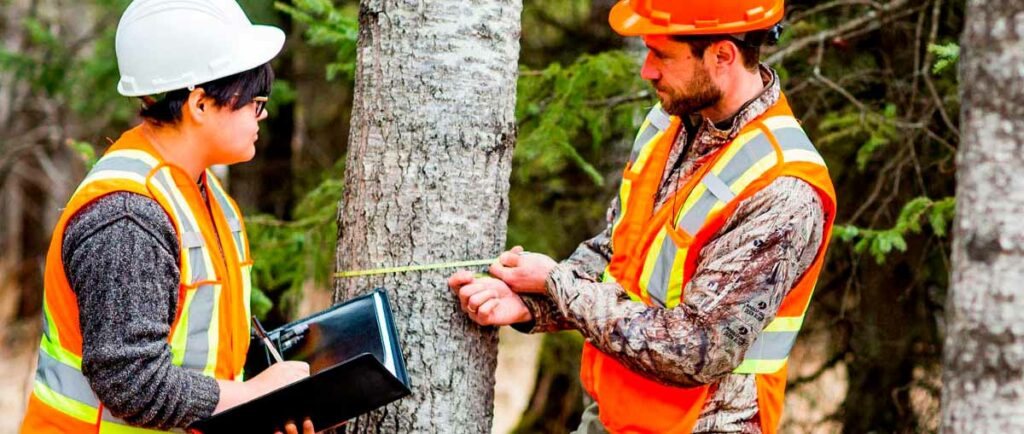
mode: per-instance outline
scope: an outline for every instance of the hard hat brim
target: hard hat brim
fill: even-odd
[[[285,41],[285,35],[283,31],[277,27],[262,25],[253,25],[250,30],[249,36],[243,39],[245,42],[239,50],[236,71],[225,75],[226,76],[246,71],[269,62],[281,52]]]
[[[668,35],[705,35],[741,33],[768,28],[782,20],[783,12],[781,1],[778,8],[767,13],[764,19],[753,22],[720,23],[716,25],[707,27],[698,27],[694,25],[682,24],[671,24],[663,25],[655,23],[648,18],[636,13],[632,8],[629,1],[623,0],[614,5],[609,15],[609,24],[615,32],[623,36]]]
[[[246,71],[268,62],[278,55],[282,50],[285,40],[285,33],[277,27],[262,25],[254,25],[244,30],[245,34],[240,39],[238,45],[235,49],[235,56],[229,67],[224,68],[216,73],[212,73],[197,78],[196,82],[188,85],[197,85]],[[118,92],[122,95],[130,97],[136,97],[159,94],[184,88],[180,83],[140,89],[135,91],[128,90],[123,81],[118,83]]]

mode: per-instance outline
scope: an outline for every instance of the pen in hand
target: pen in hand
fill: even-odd
[[[255,330],[257,334],[262,340],[264,344],[271,354],[274,359],[276,363],[282,362],[283,360],[280,354],[269,338],[266,332],[259,321],[255,315],[253,315],[252,320]]]

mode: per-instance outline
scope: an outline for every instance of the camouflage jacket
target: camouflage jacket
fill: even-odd
[[[824,210],[812,186],[796,178],[782,177],[740,204],[735,213],[701,251],[694,277],[684,288],[685,300],[672,310],[632,302],[618,283],[602,283],[600,278],[612,255],[611,225],[621,208],[614,199],[607,214],[608,227],[595,237],[582,243],[572,256],[557,266],[547,280],[548,296],[523,296],[535,320],[515,327],[522,331],[539,332],[578,329],[593,345],[639,373],[666,384],[688,387],[717,383],[717,388],[706,404],[694,433],[723,432],[760,433],[754,376],[733,373],[754,339],[743,336],[744,332],[759,331],[772,321],[784,297],[814,260],[823,236]],[[681,129],[670,156],[656,200],[656,209],[693,176],[715,150],[732,140],[745,125],[779,101],[780,90],[777,74],[766,66],[760,67],[766,90],[749,102],[731,119],[717,125],[696,115],[687,119],[689,127]]]

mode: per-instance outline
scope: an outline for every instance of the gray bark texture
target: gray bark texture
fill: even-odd
[[[969,0],[962,44],[961,70],[962,102],[962,141],[958,157],[957,207],[953,246],[953,270],[947,308],[947,332],[945,341],[942,407],[942,430],[947,433],[1024,433],[1024,175],[1024,17],[1024,0]]]
[[[339,213],[338,270],[356,270],[496,257],[505,245],[509,178],[516,132],[514,112],[519,51],[521,0],[363,0],[360,5],[356,85],[344,193]],[[382,410],[359,418],[347,426],[347,432],[370,433],[426,432],[457,433],[489,433],[491,428],[497,346],[497,330],[474,325],[460,310],[457,299],[445,284],[454,268],[337,280],[335,301],[361,295],[376,287],[386,288],[391,298],[414,394]]]

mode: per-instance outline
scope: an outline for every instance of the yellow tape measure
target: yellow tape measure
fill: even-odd
[[[387,274],[392,274],[454,268],[469,267],[489,265],[496,261],[496,258],[487,259],[429,264],[382,268],[365,270],[352,270],[335,273],[335,277],[340,278],[348,278]]]

